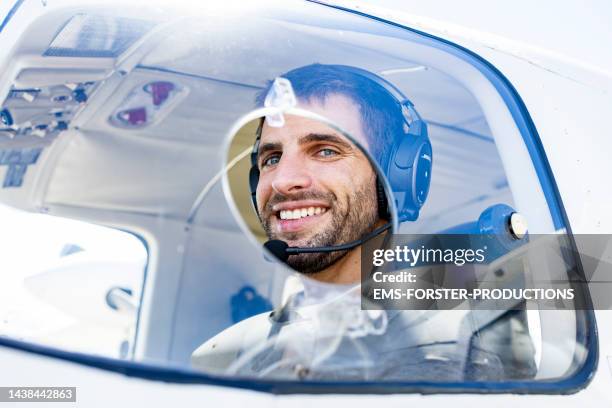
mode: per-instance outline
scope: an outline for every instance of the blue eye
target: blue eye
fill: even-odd
[[[338,154],[337,152],[331,149],[327,148],[323,149],[322,149],[317,152],[318,155],[324,157],[330,157]]]
[[[274,165],[278,164],[280,160],[280,156],[278,155],[271,155],[262,162],[262,167],[265,167]]]

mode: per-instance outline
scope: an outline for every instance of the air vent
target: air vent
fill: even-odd
[[[67,57],[85,57],[114,58],[120,55],[153,27],[155,23],[142,20],[82,14],[77,14],[70,19],[52,41],[44,56]]]

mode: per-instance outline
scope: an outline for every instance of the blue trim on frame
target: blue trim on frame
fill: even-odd
[[[0,337],[0,346],[76,363],[147,380],[187,384],[202,384],[214,386],[223,386],[271,393],[280,395],[300,393],[319,394],[386,394],[409,393],[431,394],[450,393],[467,393],[494,394],[511,392],[515,394],[570,394],[576,392],[581,388],[559,388],[558,383],[545,381],[478,382],[474,381],[448,382],[418,381],[411,382],[393,381],[378,382],[370,381],[327,382],[319,381],[311,381],[307,382],[263,379],[249,380],[211,375],[180,368],[157,366],[145,363],[128,361],[56,349],[36,344]]]
[[[5,27],[9,22],[17,11],[24,1],[25,0],[17,0],[10,10],[9,11],[4,19],[0,25],[0,33],[2,32]]]
[[[312,393],[380,394],[403,393],[437,394],[442,393],[469,393],[492,394],[502,393],[529,394],[572,394],[584,388],[592,378],[598,363],[598,345],[596,325],[593,310],[578,315],[577,327],[586,327],[588,331],[578,331],[577,340],[586,346],[588,354],[581,369],[571,377],[556,381],[520,381],[486,382],[465,381],[457,382],[431,382],[427,381],[405,382],[396,381],[382,382],[339,382],[258,380],[252,381],[202,374],[186,369],[163,367],[55,349],[46,346],[0,337],[0,346],[74,362],[134,377],[157,381],[181,383],[193,383],[240,388],[277,394]],[[480,70],[495,87],[506,103],[520,130],[525,143],[531,156],[553,218],[555,228],[566,228],[571,239],[570,226],[552,172],[536,129],[522,100],[510,82],[491,64],[473,52],[451,42],[411,28],[354,10],[322,3],[317,0],[304,0],[357,15],[408,31],[436,47],[465,60]],[[1,30],[24,0],[19,0],[0,26]]]

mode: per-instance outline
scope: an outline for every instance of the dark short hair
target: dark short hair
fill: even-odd
[[[298,99],[307,102],[315,99],[323,103],[328,96],[335,94],[343,95],[351,99],[358,107],[361,115],[363,130],[369,143],[370,153],[384,169],[389,155],[389,151],[395,138],[403,133],[403,118],[399,104],[393,96],[383,87],[374,81],[340,65],[328,65],[316,63],[294,69],[280,76],[289,80]],[[265,88],[257,94],[256,100],[257,106],[263,106],[265,98],[274,81],[270,80]]]

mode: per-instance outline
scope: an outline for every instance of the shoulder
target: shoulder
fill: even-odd
[[[270,312],[264,312],[239,322],[231,326],[205,342],[201,345],[192,353],[191,360],[191,364],[193,368],[209,372],[224,372],[237,357],[239,357],[242,351],[251,349],[257,344],[259,344],[267,338],[274,323],[270,319]]]

